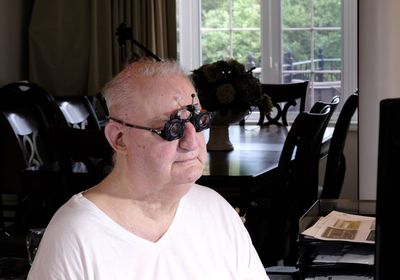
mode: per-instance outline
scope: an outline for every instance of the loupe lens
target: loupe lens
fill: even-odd
[[[197,115],[194,116],[195,121],[195,125],[194,123],[197,132],[199,132],[206,129],[210,127],[212,116],[210,112],[202,112]]]
[[[184,129],[184,123],[182,120],[174,119],[175,120],[171,120],[166,123],[164,129],[164,139],[171,141],[182,138]]]

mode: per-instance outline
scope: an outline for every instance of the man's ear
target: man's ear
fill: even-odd
[[[105,131],[104,132],[107,139],[109,143],[114,150],[115,152],[124,153],[125,153],[126,149],[124,134],[125,132],[122,125],[115,122],[108,122],[105,127]]]

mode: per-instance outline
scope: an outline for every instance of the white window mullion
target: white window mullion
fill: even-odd
[[[229,0],[228,4],[229,6],[229,39],[230,37],[229,44],[230,46],[229,51],[230,57],[233,58],[233,19],[232,21],[233,15],[233,7],[232,0]]]
[[[262,83],[277,83],[281,82],[281,67],[282,55],[281,51],[282,41],[281,33],[282,29],[281,24],[281,1],[270,0],[261,1],[261,24],[262,26],[261,31],[262,41],[261,39],[262,47],[261,45],[262,51],[261,64],[262,68],[261,79]]]
[[[201,18],[201,0],[179,0],[180,9],[179,22],[179,36],[180,40],[179,44],[180,62],[182,66],[186,71],[190,71],[198,68],[201,64],[201,55],[200,42],[201,38],[200,34]]]
[[[343,17],[342,26],[342,78],[342,94],[345,96],[352,94],[357,88],[358,83],[357,78],[357,64],[358,66],[357,52],[358,48],[357,43],[358,34],[357,29],[357,1],[342,0],[342,19]]]

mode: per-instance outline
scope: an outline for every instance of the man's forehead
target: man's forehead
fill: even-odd
[[[164,113],[163,119],[170,119],[175,118],[186,119],[191,116],[190,115],[194,113],[198,114],[200,111],[200,106],[197,99],[195,94],[191,94],[190,99],[184,98],[183,99],[181,95],[176,95],[175,94],[174,99],[176,103],[175,108]]]
[[[140,114],[143,119],[151,119],[155,121],[164,120],[169,120],[172,115],[176,114],[180,111],[180,115],[186,115],[187,106],[198,104],[198,100],[196,96],[192,97],[193,93],[179,93],[169,94],[165,92],[159,94],[158,98],[151,98],[137,99],[135,103],[140,104],[138,110],[135,112],[130,111],[136,115],[136,117],[140,117]],[[136,108],[139,106],[135,106]]]
[[[192,104],[193,103],[198,103],[198,99],[197,94],[196,94],[192,92],[188,93],[187,92],[183,93],[175,93],[173,97],[173,98],[180,107],[181,107]]]

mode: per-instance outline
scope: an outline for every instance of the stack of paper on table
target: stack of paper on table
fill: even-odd
[[[327,215],[320,218],[314,225],[302,232],[303,236],[325,240],[337,240],[353,242],[368,243],[375,243],[375,217],[371,217],[356,215],[336,211],[332,211]]]

